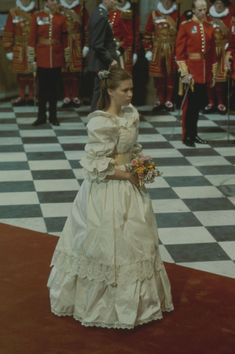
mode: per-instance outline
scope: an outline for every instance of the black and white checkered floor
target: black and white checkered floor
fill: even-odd
[[[228,135],[227,116],[214,115],[200,116],[200,136],[210,141],[209,145],[199,145],[195,148],[185,147],[181,142],[179,124],[176,120],[174,114],[154,116],[144,111],[144,118],[141,122],[139,140],[144,147],[145,153],[155,158],[162,174],[149,188],[157,218],[159,229],[161,255],[164,261],[173,262],[181,265],[235,278],[235,143],[235,116],[230,115],[229,133]],[[82,173],[79,163],[87,137],[86,131],[87,107],[69,111],[59,110],[60,127],[53,127],[48,124],[37,128],[30,126],[36,115],[36,107],[14,107],[9,103],[0,103],[0,222],[58,235],[61,231],[82,179]],[[140,107],[139,110],[147,111],[148,107]]]

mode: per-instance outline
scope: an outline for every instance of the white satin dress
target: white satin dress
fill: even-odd
[[[161,319],[163,311],[172,311],[173,307],[169,279],[159,254],[157,225],[148,193],[144,191],[140,191],[127,180],[109,180],[104,178],[108,175],[113,175],[115,167],[123,169],[125,164],[141,150],[137,142],[139,119],[138,112],[133,106],[123,107],[122,116],[114,116],[102,111],[96,111],[90,114],[90,119],[88,125],[88,142],[85,147],[86,155],[80,162],[84,169],[85,178],[75,199],[70,213],[58,242],[51,262],[52,268],[48,282],[52,312],[59,316],[72,316],[86,326],[95,326],[100,327],[130,329],[153,320]]]

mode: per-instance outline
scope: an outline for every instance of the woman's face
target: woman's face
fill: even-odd
[[[120,85],[115,89],[109,89],[108,92],[110,96],[111,102],[112,103],[113,102],[116,106],[120,107],[121,106],[125,106],[131,103],[132,98],[133,94],[133,83],[131,79],[127,79],[120,82]]]
[[[220,13],[224,11],[225,10],[225,6],[223,2],[220,0],[216,0],[214,3],[215,8],[218,13]]]

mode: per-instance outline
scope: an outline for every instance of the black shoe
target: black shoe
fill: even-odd
[[[50,124],[54,125],[55,126],[60,126],[60,124],[58,120],[56,119],[51,120],[49,119]]]
[[[73,103],[69,98],[65,98],[63,101],[61,108],[69,108],[73,107]]]
[[[81,102],[78,98],[74,98],[71,103],[72,105],[72,107],[77,108],[79,108],[81,106]]]
[[[32,123],[32,126],[37,126],[41,125],[46,124],[46,120],[45,119],[41,120],[43,119],[38,119]]]
[[[203,139],[198,136],[196,136],[194,140],[195,143],[202,144],[208,144],[208,141]]]
[[[152,109],[152,113],[155,114],[153,113],[158,113],[164,111],[164,105],[159,103],[155,105]]]
[[[187,146],[192,147],[196,147],[195,143],[191,138],[187,138],[182,142]]]
[[[35,103],[34,99],[30,99],[32,98],[26,100],[26,105],[28,106],[32,106],[36,105],[36,101]]]
[[[26,102],[24,98],[20,97],[17,98],[12,102],[13,106],[22,106],[26,105]]]
[[[210,114],[215,112],[215,108],[214,105],[210,104],[208,104],[205,108],[204,106],[203,113],[206,114]]]

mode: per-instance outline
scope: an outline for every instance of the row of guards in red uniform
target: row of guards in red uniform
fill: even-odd
[[[12,61],[12,66],[14,73],[16,71],[19,90],[19,97],[12,103],[16,105],[34,104],[35,90],[33,72],[34,68],[28,59],[28,46],[30,45],[36,53],[37,67],[62,67],[64,94],[64,106],[79,106],[80,102],[78,89],[79,87],[79,74],[82,70],[82,60],[88,54],[87,39],[87,34],[88,14],[83,1],[75,0],[60,0],[59,5],[55,0],[44,1],[46,6],[42,10],[36,11],[35,5],[35,1],[27,0],[17,0],[15,8],[10,9],[3,35],[3,46],[6,52],[7,58]],[[64,44],[65,35],[61,36],[61,30],[66,36],[66,48],[64,52]],[[51,3],[55,7],[53,11],[47,5]],[[65,21],[63,30],[60,24],[61,20]],[[31,58],[35,56],[31,50]],[[49,15],[53,12],[54,19]],[[52,63],[51,51],[54,57]],[[62,36],[64,41],[61,42]],[[64,20],[62,18],[59,14],[63,16]]]
[[[176,0],[160,0],[153,11],[149,14],[144,33],[143,44],[145,51],[145,57],[149,62],[149,74],[154,80],[156,96],[155,112],[163,108],[169,110],[173,110],[173,93],[177,66],[175,60],[175,48],[176,38],[182,18]],[[60,0],[55,12],[65,17],[66,35],[66,48],[61,47],[61,63],[64,87],[64,106],[80,106],[79,89],[79,74],[83,69],[83,59],[87,54],[89,50],[87,42],[88,14],[84,5],[84,1],[74,0]],[[41,16],[39,11],[35,11],[35,1],[27,0],[17,0],[15,8],[10,10],[3,38],[3,43],[9,59],[13,59],[13,68],[17,75],[19,87],[19,95],[14,104],[32,103],[35,94],[33,81],[32,69],[27,60],[27,47],[29,43],[29,36],[32,20]],[[211,2],[207,19],[214,27],[217,54],[219,63],[215,79],[216,83],[214,88],[208,88],[209,103],[205,108],[206,112],[210,112],[217,105],[218,110],[222,113],[226,112],[224,92],[224,87],[227,77],[224,67],[226,47],[228,40],[228,35],[234,27],[233,7],[227,0],[216,0]],[[136,61],[139,49],[139,18],[133,10],[133,5],[130,1],[119,0],[116,9],[109,14],[109,19],[116,41],[120,64],[130,73]],[[46,23],[43,19],[37,23],[37,29],[46,29],[45,39],[48,35],[48,31],[52,31],[54,37],[56,31],[51,22]],[[46,57],[38,48],[37,61],[41,62],[40,55],[44,61]],[[49,50],[51,43],[43,45]],[[51,47],[57,49],[55,41]],[[28,86],[28,97],[26,93],[26,86]],[[57,3],[57,1],[49,0],[49,2]],[[37,34],[39,40],[41,30]],[[47,10],[44,17],[49,15]],[[44,47],[41,43],[38,47]]]

